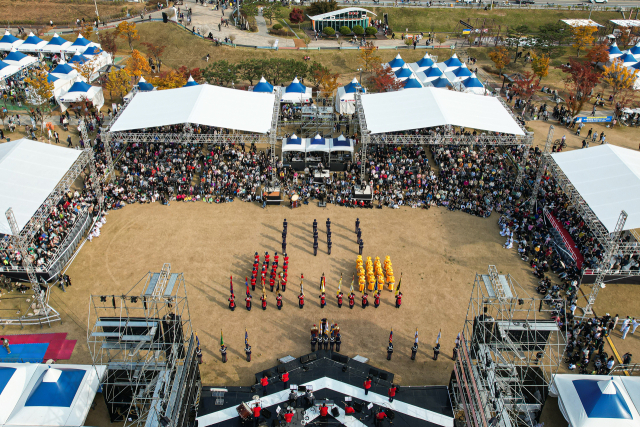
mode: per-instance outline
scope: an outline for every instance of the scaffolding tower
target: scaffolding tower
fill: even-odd
[[[549,391],[549,386],[562,361],[566,343],[564,327],[559,327],[554,317],[564,306],[564,300],[554,301],[552,306],[541,299],[532,297],[509,275],[499,274],[495,266],[489,266],[487,274],[477,274],[475,280],[463,330],[459,337],[459,350],[451,377],[450,390],[458,418],[463,418],[467,427],[498,427],[535,426]]]
[[[164,264],[160,273],[149,272],[125,295],[91,295],[87,339],[94,366],[103,365],[107,367],[101,383],[111,422],[124,421],[124,426],[153,427],[179,427],[194,426],[201,388],[200,375],[196,354],[197,340],[192,330],[185,283],[183,274],[171,273],[171,264]]]

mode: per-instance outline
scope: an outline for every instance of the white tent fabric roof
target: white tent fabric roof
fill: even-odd
[[[25,139],[21,139],[0,144],[0,211],[4,213],[8,208],[12,208],[19,228],[23,228],[57,185],[80,155],[82,151],[42,143]],[[11,229],[4,214],[0,219],[0,233],[11,235]]]
[[[638,383],[638,378],[627,378],[620,376],[594,375],[580,375],[564,374],[555,376],[549,393],[553,396],[559,396],[558,405],[563,415],[568,422],[570,427],[640,427],[640,415],[632,397],[633,389],[626,385],[632,382]]]
[[[100,377],[104,374],[105,366],[77,365],[57,365],[49,366],[45,364],[4,363],[0,365],[0,376],[3,380],[4,387],[0,387],[0,427],[27,426],[83,426],[100,384]]]
[[[441,126],[449,124],[481,130],[520,135],[525,133],[499,100],[493,97],[481,97],[471,94],[439,89],[431,87],[421,89],[371,94],[366,94],[361,97],[368,129],[375,134]]]
[[[584,149],[551,154],[554,160],[608,231],[613,232],[621,211],[625,210],[628,215],[624,230],[640,228],[640,152],[625,148],[607,144]]]
[[[169,125],[189,123],[240,130],[249,132],[266,133],[270,130],[275,98],[273,94],[257,93],[203,84],[201,85],[158,91],[138,93],[128,105],[116,122],[111,126],[111,131],[124,131]]]

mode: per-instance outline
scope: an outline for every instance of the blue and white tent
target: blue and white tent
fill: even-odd
[[[88,58],[81,54],[77,53],[74,55],[73,55],[71,59],[69,59],[68,63],[73,64],[83,64],[89,60]]]
[[[89,40],[84,38],[80,33],[77,38],[71,45],[64,49],[64,52],[69,53],[79,53],[84,52],[88,48],[92,46],[100,47],[100,45]]]
[[[418,79],[417,79],[413,76],[405,80],[405,83],[403,87],[405,89],[418,88],[422,88],[423,86]]]
[[[472,74],[472,73],[465,64],[462,64],[459,68],[451,72],[456,77],[455,81],[463,81],[469,78]]]
[[[193,76],[189,76],[189,77],[186,83],[183,87],[199,86],[198,85],[198,83],[191,77]]]
[[[0,40],[0,51],[10,51],[15,48],[19,47],[24,41],[15,37],[6,29],[4,36]]]
[[[55,32],[54,35],[50,41],[42,48],[42,52],[49,53],[56,53],[61,54],[67,47],[71,46],[71,42],[66,40],[61,37]]]
[[[469,78],[461,82],[463,87],[462,90],[464,92],[479,94],[485,94],[486,92],[484,86],[476,76],[473,72]]]
[[[95,46],[91,46],[82,52],[82,55],[86,57],[90,56],[94,56],[99,54],[103,52],[99,47]]]
[[[47,42],[34,35],[31,31],[28,36],[24,41],[17,49],[22,52],[37,52],[41,51],[43,47],[47,44]]]
[[[354,139],[348,139],[341,134],[338,138],[334,138],[330,140],[330,152],[349,152],[354,153]]]
[[[410,77],[414,76],[414,74],[409,65],[405,63],[402,67],[394,72],[395,75],[397,80],[402,81],[406,80]]]
[[[609,54],[609,59],[612,60],[623,55],[621,51],[618,47],[616,42],[615,41],[609,46],[608,50]]]
[[[621,56],[615,59],[622,61],[623,65],[628,67],[637,63],[638,63],[638,59],[632,54],[628,52],[626,52]]]
[[[281,95],[281,102],[300,103],[306,103],[311,101],[312,95],[312,88],[303,86],[300,82],[296,76],[293,80],[291,84],[287,86]]]
[[[442,75],[443,77],[443,72],[437,67],[431,67],[431,68],[427,70],[424,74],[425,74],[425,80],[423,80],[423,83],[433,81],[439,79]]]
[[[362,87],[355,77],[352,81],[346,85],[338,88],[335,100],[335,108],[338,113],[345,114],[351,114],[355,113],[355,95],[358,90],[362,90],[363,93],[366,93],[366,89]]]
[[[413,65],[412,68],[415,71],[424,71],[429,68],[433,66],[435,64],[433,60],[429,54],[425,54],[425,56],[415,63],[411,65],[415,64],[415,68]]]
[[[635,56],[640,56],[640,40],[636,45],[631,48],[627,51]],[[639,58],[640,60],[640,57]]]
[[[58,99],[61,106],[61,110],[64,112],[72,103],[84,101],[91,101],[96,109],[100,109],[104,104],[104,98],[102,88],[97,86],[93,86],[81,81],[76,81],[70,88],[68,92],[64,94]]]
[[[20,67],[13,65],[11,65],[3,61],[0,61],[0,80],[2,80],[15,74],[20,71]]]
[[[329,141],[318,134],[313,138],[307,139],[307,142],[305,152],[309,153],[310,152],[329,152],[330,150]]]
[[[71,66],[66,63],[59,63],[51,72],[52,75],[58,78],[63,79],[74,79],[78,74],[77,70]]]
[[[4,62],[10,65],[14,65],[20,68],[23,68],[31,64],[38,62],[38,59],[32,56],[26,55],[20,52],[12,51],[4,58]]]
[[[444,76],[442,76],[437,79],[430,82],[433,87],[440,88],[446,88],[451,87],[453,86],[451,82]]]
[[[555,375],[550,390],[550,395],[558,397],[558,405],[563,415],[571,427],[635,427],[640,425],[640,415],[637,410],[640,403],[640,382],[638,378],[630,377],[598,375],[570,375]]]
[[[139,90],[142,91],[150,91],[155,90],[154,86],[146,81],[144,78],[145,77],[140,77],[140,80],[139,80],[137,85]]]
[[[404,64],[405,66],[405,62],[401,57],[399,53],[394,59],[387,64],[392,70],[393,71],[400,69]]]
[[[462,66],[462,62],[458,59],[457,55],[454,53],[448,60],[444,61],[445,66],[446,64],[446,69],[443,71],[453,71],[457,69],[461,66]]]
[[[290,138],[283,139],[282,152],[305,152],[306,147],[303,143],[303,139],[298,137],[294,134],[289,137]]]
[[[261,77],[260,81],[253,87],[253,92],[264,93],[273,93],[275,87],[268,82],[267,82],[265,78]]]

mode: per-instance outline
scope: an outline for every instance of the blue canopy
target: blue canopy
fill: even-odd
[[[258,83],[254,86],[253,91],[254,92],[267,93],[272,93],[274,88],[274,86],[267,82],[265,78],[263,76]]]
[[[194,81],[194,79],[190,76],[187,81],[185,85],[182,87],[189,87],[198,85],[198,83]]]
[[[6,67],[11,65],[4,62],[5,61],[0,61],[0,70],[4,69]]]
[[[410,78],[408,78],[405,82],[404,88],[406,89],[413,88],[420,88],[424,87],[422,85],[416,78],[412,77]]]
[[[635,57],[635,56],[630,53],[626,52],[621,56],[616,59],[623,61],[621,62],[626,63],[630,63],[634,64],[638,62],[638,61]]]
[[[32,44],[30,45],[36,45],[39,43],[43,42],[43,40],[38,37],[34,35],[32,35],[26,38],[24,42],[21,46]]]
[[[323,138],[318,134],[310,141],[310,145],[324,145],[325,143],[325,139]]]
[[[416,63],[420,68],[424,68],[431,67],[434,65],[434,61],[429,57],[428,58],[428,54],[426,55]]]
[[[622,55],[622,53],[615,42],[611,45],[610,44],[608,51],[610,56],[611,55]]]
[[[68,42],[64,39],[56,34],[55,34],[51,40],[47,43],[47,46],[51,45],[52,46],[60,46]]]
[[[412,76],[413,74],[412,70],[405,64],[403,67],[396,71],[395,72],[396,77],[399,78],[407,78]]]
[[[101,53],[102,51],[101,49],[95,46],[90,46],[92,47],[88,47],[82,54],[86,56],[89,55],[93,56],[94,55]]]
[[[49,83],[53,83],[55,81],[59,79],[59,78],[52,75],[53,74],[48,74],[47,79],[47,80]]]
[[[443,63],[448,66],[447,67],[447,68],[454,67],[458,67],[462,65],[462,63],[458,58],[456,54],[453,55],[453,56]]]
[[[424,74],[428,77],[439,77],[443,75],[442,71],[437,67],[432,67]]]
[[[85,93],[89,91],[90,90],[92,86],[88,84],[81,81],[76,81],[71,87],[68,92],[80,92]]]
[[[638,43],[630,49],[629,50],[630,53],[634,55],[640,55],[640,42]]]
[[[286,93],[306,93],[307,88],[299,82],[299,81],[296,76],[289,86],[286,87],[285,92]]]
[[[446,77],[442,76],[441,77],[431,82],[435,88],[443,88],[452,86],[448,79]]]
[[[351,147],[351,142],[342,135],[340,135],[340,137],[332,139],[332,143],[334,148],[337,147]]]
[[[72,63],[76,63],[83,64],[89,59],[84,56],[80,54],[76,54],[67,62]]]
[[[74,68],[65,63],[56,66],[56,68],[50,73],[59,74],[68,74],[74,71]]]
[[[629,407],[617,386],[612,380],[606,381],[602,381],[587,379],[582,380],[574,380],[573,384],[583,406],[584,410],[589,418],[604,418],[608,419],[613,418],[630,420],[633,418]]]
[[[286,139],[286,143],[289,144],[295,145],[299,145],[302,143],[302,139],[293,134],[293,135]]]
[[[636,64],[629,66],[632,68],[638,70],[640,70],[640,62],[637,62]]]
[[[358,82],[356,78],[354,78],[350,83],[344,86],[344,89],[345,93],[355,93],[357,90],[357,88],[362,88],[361,84]]]
[[[146,81],[143,77],[141,77],[138,83],[138,87],[140,91],[152,91],[154,88],[154,86]]]
[[[14,51],[8,54],[4,59],[4,61],[14,61],[18,62],[27,57],[28,56],[20,52]]]
[[[453,71],[453,73],[456,77],[461,78],[466,77],[470,77],[472,74],[470,70],[465,66],[461,66],[461,67]]]
[[[81,35],[78,35],[77,39],[75,40],[71,46],[86,46],[92,43]]]
[[[388,63],[388,65],[392,68],[398,68],[402,67],[405,63],[405,62],[401,57],[399,53],[393,60]]]
[[[476,87],[480,87],[480,88],[484,87],[483,85],[475,75],[474,75],[469,78],[463,81],[462,84],[467,88]]]
[[[11,44],[19,40],[19,39],[12,35],[7,31],[4,36],[0,39],[0,43],[6,43]]]

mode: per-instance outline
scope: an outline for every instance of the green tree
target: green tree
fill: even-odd
[[[533,47],[548,56],[555,56],[554,54],[561,50],[561,46],[568,38],[569,34],[564,25],[560,23],[550,23],[548,24],[544,24],[539,27],[538,34],[533,39]]]
[[[353,33],[357,35],[358,36],[362,36],[365,32],[365,31],[363,27],[359,25],[357,25],[352,28]],[[372,26],[371,28],[373,28]]]
[[[237,65],[230,63],[226,60],[219,60],[206,67],[203,74],[205,79],[210,83],[225,86],[237,82]]]
[[[377,34],[377,28],[372,26],[368,26],[365,31],[368,36],[372,36],[376,34]],[[354,30],[355,32],[355,29]]]
[[[332,36],[335,35],[335,30],[333,28],[329,27],[325,27],[322,32],[328,36]]]
[[[520,25],[520,26],[509,28],[508,33],[506,40],[506,44],[510,50],[515,50],[514,62],[518,62],[517,61],[519,50],[522,45],[524,38],[531,31],[527,25]]]
[[[320,82],[319,77],[329,72],[328,68],[316,61],[314,61],[309,68],[308,73],[314,85],[314,86],[318,86]]]
[[[333,0],[328,1],[316,1],[311,3],[307,11],[308,15],[312,16],[334,11],[338,9],[338,3]]]
[[[254,59],[249,59],[240,62],[237,66],[238,73],[243,80],[249,81],[250,85],[254,86],[253,85],[254,80],[259,80],[262,75],[261,72],[263,67],[262,66],[261,61]]]
[[[352,32],[352,31],[349,27],[345,26],[342,26],[339,30],[341,34],[345,36],[349,36]]]

